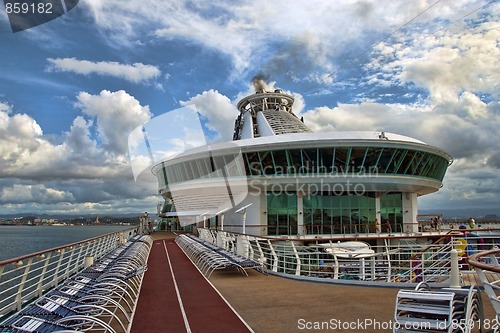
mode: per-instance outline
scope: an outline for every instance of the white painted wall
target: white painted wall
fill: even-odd
[[[418,232],[418,225],[417,218],[418,208],[417,197],[417,193],[404,192],[402,195],[403,220],[403,232]]]
[[[239,213],[235,213],[235,211],[249,204],[252,204],[246,210],[246,233],[254,235],[265,235],[264,230],[260,225],[267,225],[266,203],[265,192],[257,194],[258,193],[250,194],[238,205],[236,207],[225,213],[224,224],[224,230],[238,232],[243,232],[242,221],[243,223],[243,215]],[[230,225],[237,225],[236,227]]]

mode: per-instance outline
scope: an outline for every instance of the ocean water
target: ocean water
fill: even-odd
[[[10,259],[24,255],[80,241],[102,235],[121,230],[133,228],[133,226],[6,226],[0,225],[0,261]]]

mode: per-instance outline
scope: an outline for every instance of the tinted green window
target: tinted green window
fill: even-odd
[[[259,157],[257,152],[253,152],[251,153],[247,153],[246,155],[247,161],[249,168],[249,175],[261,175],[262,173],[261,165]]]
[[[388,168],[389,165],[395,152],[394,149],[388,148],[384,148],[381,154],[379,161],[379,172],[384,173],[385,173]]]
[[[395,161],[395,166],[394,173],[396,174],[401,173],[405,173],[402,171],[400,171],[406,169],[403,166],[408,155],[408,150],[401,150],[400,149],[401,153],[398,157],[398,160]],[[410,159],[411,161],[411,157],[410,155]],[[409,163],[409,161],[406,162]]]
[[[395,149],[393,152],[392,156],[386,168],[385,172],[388,173],[394,173],[399,161],[402,156],[404,152],[403,151],[399,149]]]
[[[287,150],[287,154],[289,163],[288,173],[291,174],[298,174],[302,169],[302,159],[300,149],[296,149],[292,150]]]
[[[401,169],[399,173],[408,174],[406,175],[411,175],[415,172],[416,168],[422,157],[422,153],[419,151],[409,151]]]
[[[391,227],[391,231],[396,232],[402,231],[403,216],[402,201],[402,193],[389,193],[380,197],[380,211],[382,226],[382,231],[386,231],[385,228],[385,221],[389,220]]]
[[[381,154],[383,149],[381,148],[372,147],[368,148],[363,166],[364,171],[366,172],[373,173],[378,172],[378,167],[377,167],[379,160],[379,158]]]
[[[165,175],[158,175],[159,181],[172,183],[205,178],[219,178],[224,176],[235,177],[246,176],[271,176],[309,174],[313,175],[334,173],[349,174],[368,173],[408,175],[427,177],[442,181],[448,166],[448,160],[438,155],[414,150],[390,148],[364,147],[335,147],[333,148],[313,148],[267,151],[244,153],[243,155],[231,154],[220,156],[207,157],[166,166]]]
[[[336,196],[328,193],[323,194],[304,196],[304,223],[307,234],[328,234],[357,233],[374,232],[374,222],[376,214],[375,209],[375,199],[369,196],[341,195]]]
[[[268,228],[268,235],[295,235],[298,233],[297,218],[297,196],[289,193],[276,194],[269,192],[271,193],[267,193],[267,206]]]
[[[262,166],[264,174],[265,175],[273,175],[275,174],[275,170],[272,151],[266,151],[264,152],[259,152],[260,158],[262,162]]]
[[[346,148],[336,148],[335,152],[334,167],[334,172],[342,173],[346,172],[346,170],[348,163],[348,158],[349,150]]]
[[[354,173],[364,172],[363,171],[363,164],[365,159],[365,155],[367,151],[367,149],[363,147],[355,147],[357,148],[352,148],[350,158],[349,172]]]
[[[317,149],[302,149],[302,158],[303,164],[302,169],[303,169],[301,173],[317,173],[318,170],[317,165]]]
[[[335,156],[335,149],[333,148],[322,148],[320,149],[319,150],[319,173],[332,173],[334,154]]]
[[[288,166],[286,154],[284,150],[280,150],[276,151],[273,151],[273,155],[275,166],[275,170],[276,174],[281,175],[286,174],[288,169]]]

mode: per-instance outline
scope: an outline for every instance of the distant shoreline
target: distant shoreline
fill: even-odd
[[[77,226],[94,227],[98,227],[117,226],[128,226],[132,227],[138,225],[128,224],[18,224],[4,223],[0,223],[0,226],[27,226],[31,227],[38,226]]]

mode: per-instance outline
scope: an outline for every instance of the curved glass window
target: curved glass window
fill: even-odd
[[[340,148],[335,148],[334,165],[333,172],[338,173],[345,173],[349,164],[349,163],[348,159],[350,154],[350,150],[351,149],[342,147]]]
[[[246,164],[247,175],[251,175],[256,176],[263,174],[263,173],[261,168],[262,164],[259,157],[259,153],[257,152],[254,152],[250,153],[244,154],[245,158],[245,162],[247,165]]]
[[[275,174],[275,167],[274,163],[273,152],[271,151],[267,151],[263,152],[259,152],[259,155],[264,175],[271,175]]]
[[[292,149],[290,150],[286,150],[287,154],[288,161],[288,165],[289,171],[288,169],[288,174],[296,174],[300,173],[303,168],[302,167],[302,163],[301,150],[299,149]]]
[[[356,148],[352,148],[350,157],[349,166],[349,170],[347,170],[351,173],[358,173],[362,171],[364,165],[367,148],[363,147],[354,147]]]
[[[445,175],[449,162],[446,158],[436,154],[410,149],[386,147],[334,147],[285,149],[243,153],[204,157],[167,166],[163,163],[156,173],[160,184],[181,182],[205,178],[238,177],[246,176],[253,177],[308,174],[313,175],[382,174],[426,177],[441,181]]]
[[[302,172],[300,173],[320,173],[320,170],[317,170],[318,163],[317,160],[318,149],[303,149],[301,150],[302,154],[302,159],[303,163],[302,168]]]
[[[278,150],[276,151],[272,151],[274,164],[275,168],[275,174],[280,175],[287,174],[289,169],[288,164],[288,162],[285,150]],[[268,175],[270,174],[265,174]]]
[[[331,173],[333,169],[333,164],[335,153],[335,148],[325,148],[323,149],[317,149],[318,163],[318,168],[317,173],[322,174]]]

